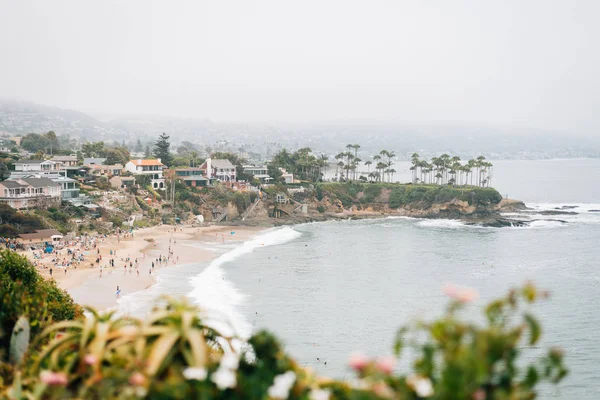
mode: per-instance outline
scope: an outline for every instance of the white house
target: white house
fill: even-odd
[[[163,176],[163,172],[165,165],[161,163],[161,159],[137,159],[135,160],[131,160],[125,165],[125,169],[135,175],[150,176],[151,180],[151,186],[155,189],[165,189],[165,181]]]
[[[72,155],[66,156],[55,156],[49,161],[52,161],[62,163],[62,166],[66,167],[70,167],[77,166],[77,156],[73,154]]]
[[[62,163],[49,160],[19,160],[14,163],[15,170],[11,172],[10,179],[17,179],[33,175],[49,177],[47,176],[55,176],[60,174]]]
[[[245,173],[251,175],[255,178],[259,180],[263,183],[267,183],[272,179],[269,175],[268,173],[268,169],[266,165],[258,166],[257,166],[248,165],[243,167]]]
[[[282,178],[285,182],[286,183],[294,183],[294,178],[292,173],[288,173],[284,168],[279,168],[279,169],[282,173]]]
[[[236,167],[227,159],[214,159],[208,158],[199,168],[206,170],[207,177],[208,179],[215,178],[225,182],[236,182],[237,180]]]
[[[80,189],[77,185],[77,180],[61,175],[60,176],[51,178],[51,180],[57,184],[61,186],[61,199],[68,201],[72,201],[80,197]]]

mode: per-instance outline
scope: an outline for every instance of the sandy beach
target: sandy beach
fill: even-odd
[[[39,272],[48,279],[55,279],[58,285],[69,292],[76,302],[82,305],[88,305],[100,310],[115,306],[120,297],[148,288],[154,283],[156,274],[162,269],[195,262],[207,262],[218,256],[215,252],[201,249],[201,247],[185,245],[191,243],[221,243],[242,242],[265,228],[238,226],[211,226],[199,227],[163,225],[149,228],[135,230],[132,235],[111,236],[97,239],[95,248],[91,248],[85,252],[85,260],[78,265],[65,268],[53,268],[53,273],[50,277],[53,256],[47,256],[37,260]],[[30,251],[23,253],[33,260],[33,255]],[[114,268],[110,264],[110,259],[114,260]],[[101,257],[100,263],[96,263],[96,258]],[[117,285],[121,291],[117,296]]]

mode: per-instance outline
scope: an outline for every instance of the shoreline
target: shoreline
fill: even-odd
[[[87,259],[78,266],[55,270],[54,276],[50,278],[48,266],[51,256],[47,256],[45,260],[37,260],[38,264],[46,265],[45,269],[38,266],[38,271],[47,279],[54,279],[59,287],[67,291],[79,305],[93,307],[98,310],[103,310],[117,306],[117,302],[121,297],[148,289],[156,283],[156,276],[162,269],[192,263],[208,263],[222,254],[202,247],[202,245],[229,243],[241,243],[258,233],[274,227],[287,226],[315,222],[373,219],[383,219],[396,216],[423,219],[456,219],[467,223],[472,221],[472,217],[452,218],[448,216],[412,216],[400,211],[392,212],[348,210],[340,213],[327,213],[294,218],[264,220],[258,219],[197,227],[185,226],[161,225],[135,230],[131,237],[119,237],[112,235],[98,240],[97,247],[86,252]],[[520,210],[528,209],[521,201],[508,200]],[[98,253],[103,259],[99,265],[92,260]],[[34,262],[33,254],[29,251],[21,253]],[[170,251],[174,252],[168,262],[158,262],[169,255]],[[115,259],[115,266],[110,268],[107,264],[110,258]],[[117,285],[121,291],[118,297],[116,293]],[[136,264],[129,266],[137,260]]]
[[[96,248],[85,251],[85,260],[78,265],[65,268],[55,267],[51,277],[49,272],[52,267],[52,255],[36,260],[38,264],[37,271],[47,279],[54,279],[58,286],[68,292],[75,302],[83,306],[90,306],[98,310],[104,310],[117,306],[117,301],[124,296],[147,289],[156,283],[156,274],[162,269],[175,267],[179,265],[194,263],[209,262],[218,257],[219,253],[204,249],[196,244],[240,243],[269,227],[264,227],[215,225],[198,227],[161,225],[133,231],[133,236],[124,238],[113,235],[98,240]],[[33,252],[27,251],[20,253],[34,262]],[[103,257],[99,264],[93,262],[98,255]],[[114,259],[114,267],[110,266],[109,259]],[[121,291],[117,297],[117,285]],[[171,254],[168,261],[164,260]]]

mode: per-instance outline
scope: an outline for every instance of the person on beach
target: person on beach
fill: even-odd
[[[117,286],[116,295],[117,298],[121,297],[120,296],[121,291],[119,286]]]
[[[51,277],[53,273],[53,269],[51,267],[49,270],[50,275]]]

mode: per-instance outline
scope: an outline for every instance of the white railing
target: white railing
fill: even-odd
[[[52,197],[51,195],[43,193],[44,194],[30,194],[24,193],[26,194],[9,194],[8,196],[4,195],[3,194],[0,198],[7,199],[21,199],[27,198],[48,197]],[[58,197],[58,196],[59,195],[55,196]]]

